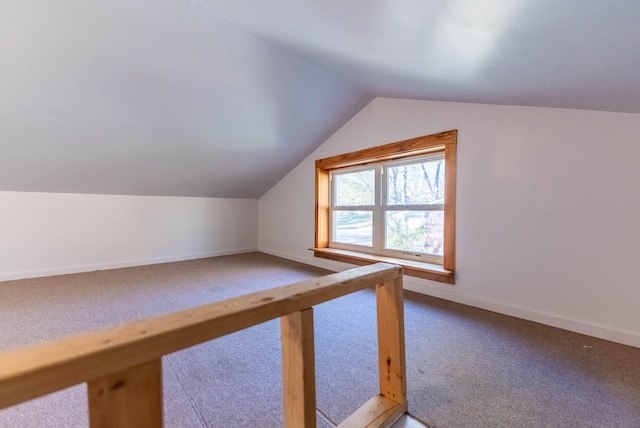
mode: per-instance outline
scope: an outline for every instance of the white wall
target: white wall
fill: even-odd
[[[174,197],[93,195],[79,194],[0,192],[0,280],[6,280],[138,265],[206,257],[256,250],[257,245],[258,200]]]
[[[458,129],[457,222],[457,274],[454,286],[406,277],[406,287],[424,293],[640,347],[640,115],[572,110],[434,102],[377,98],[260,199],[259,250],[338,271],[349,265],[313,258],[309,249],[313,244],[314,202],[314,161],[320,158],[452,129]]]

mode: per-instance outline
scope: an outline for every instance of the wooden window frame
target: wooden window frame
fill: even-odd
[[[311,249],[317,257],[359,265],[383,262],[394,263],[403,266],[406,275],[413,276],[450,284],[455,284],[455,220],[456,186],[457,129],[444,132],[415,138],[317,160],[315,164],[316,169],[315,244]],[[443,266],[400,258],[381,256],[360,252],[338,249],[329,247],[330,229],[329,209],[330,203],[330,173],[341,168],[358,166],[392,160],[408,159],[444,151],[445,165],[444,239]]]

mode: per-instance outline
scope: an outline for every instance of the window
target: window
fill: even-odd
[[[364,264],[385,261],[403,265],[407,274],[448,283],[454,283],[455,249],[455,179],[457,131],[454,130],[337,156],[316,161],[316,244],[313,249],[315,256],[358,264]]]
[[[442,265],[444,244],[444,207],[445,169],[444,152],[406,160],[382,162],[361,167],[344,168],[330,172],[329,235],[330,247],[409,259]]]

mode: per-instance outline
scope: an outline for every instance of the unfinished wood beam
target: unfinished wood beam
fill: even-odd
[[[405,410],[396,402],[380,395],[373,397],[352,414],[337,427],[340,428],[385,428],[392,427],[395,422],[405,413]]]
[[[284,411],[284,427],[289,428],[316,428],[316,400],[315,377],[313,311],[310,307],[302,311],[296,312],[281,318],[282,364]]]
[[[103,378],[88,383],[89,418],[90,428],[159,428],[163,426],[162,385],[161,360],[157,359],[145,364],[112,374]]]
[[[380,263],[305,281],[299,283],[258,292],[145,320],[137,321],[110,329],[59,340],[55,342],[0,354],[0,409],[80,383],[107,377],[113,372],[118,372],[160,358],[164,355],[310,307],[402,276],[402,269],[396,266]]]
[[[102,331],[79,336],[0,355],[0,408],[14,404],[82,382],[88,382],[89,418],[91,428],[157,428],[163,426],[161,356],[276,318],[281,317],[284,418],[286,428],[311,428],[316,426],[316,410],[313,313],[311,306],[376,285],[380,391],[340,426],[377,428],[389,427],[407,410],[402,287],[402,267],[381,263],[287,286],[259,292]]]
[[[407,408],[405,351],[402,277],[376,286],[378,334],[378,347],[380,394],[385,397],[399,404],[405,412]]]

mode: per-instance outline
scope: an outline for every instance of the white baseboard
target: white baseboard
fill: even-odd
[[[253,252],[257,251],[257,248],[241,248],[236,249],[181,255],[156,258],[141,259],[77,266],[72,266],[60,268],[26,271],[8,273],[0,274],[0,281],[6,281],[69,274],[95,271],[139,266],[197,259]]]
[[[404,288],[411,291],[483,309],[502,314],[543,324],[586,335],[622,344],[640,348],[640,333],[599,324],[588,321],[523,307],[507,303],[485,299],[463,293],[450,286],[441,289],[436,285],[432,287],[415,281],[410,277],[404,277]],[[313,257],[310,250],[310,257],[301,257],[266,248],[258,248],[259,251],[276,256],[323,268],[334,271],[339,271],[354,267],[353,265]]]
[[[306,264],[336,272],[342,271],[348,269],[355,267],[356,266],[345,263],[314,257],[311,251],[309,257],[301,257],[294,255],[275,250],[264,248],[258,248],[258,251],[264,253],[294,261],[301,263]]]
[[[405,277],[404,284],[405,289],[459,303],[522,319],[531,321],[602,339],[640,348],[640,334],[636,332],[599,324],[588,321],[523,307],[498,301],[488,300],[456,291],[439,289],[414,282],[409,278]]]

